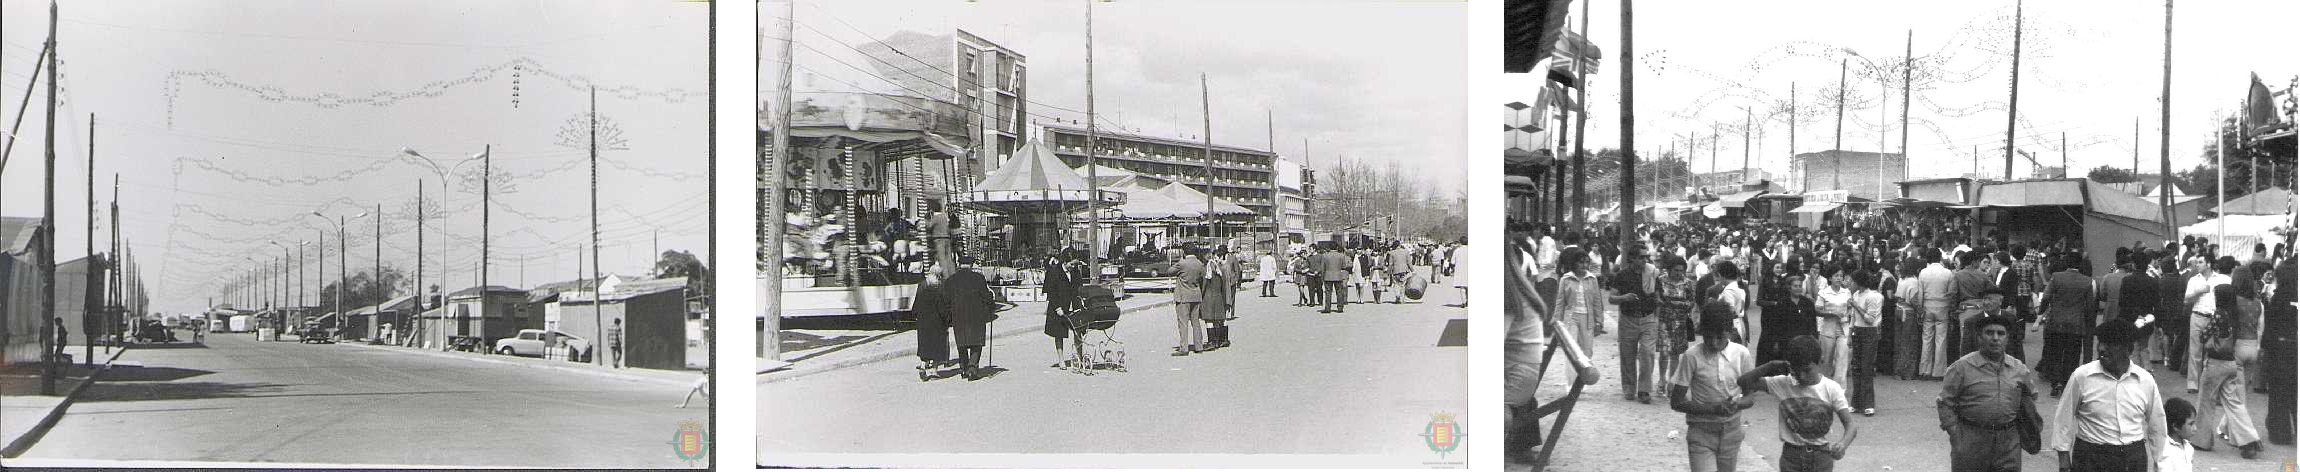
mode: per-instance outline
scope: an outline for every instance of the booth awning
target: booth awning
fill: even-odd
[[[1823,213],[1840,208],[1844,204],[1831,202],[1829,203],[1820,203],[1803,205],[1789,211],[1787,213]]]
[[[1767,191],[1756,191],[1744,192],[1726,195],[1719,198],[1718,203],[1726,208],[1742,208],[1746,206],[1748,200],[1762,194],[1767,193]]]

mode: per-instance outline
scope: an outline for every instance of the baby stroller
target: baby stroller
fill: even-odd
[[[1116,303],[1116,294],[1112,289],[1101,285],[1083,285],[1078,290],[1081,307],[1066,314],[1065,318],[1071,326],[1074,347],[1070,366],[1074,371],[1091,376],[1097,368],[1124,372],[1125,346],[1110,334],[1120,315],[1120,310]],[[1100,339],[1088,339],[1087,333],[1100,332]]]

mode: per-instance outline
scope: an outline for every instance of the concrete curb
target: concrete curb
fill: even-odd
[[[622,380],[648,382],[669,385],[686,385],[693,380],[679,380],[638,375],[629,375],[577,367],[553,365],[545,363],[491,359],[483,356],[431,351],[426,349],[417,349],[383,345],[370,345],[363,343],[337,343],[343,345],[397,352],[404,352],[422,355],[466,360],[476,362],[500,364],[578,373]]]
[[[916,355],[917,349],[914,343],[909,347],[833,361],[828,363],[811,365],[792,363],[787,365],[804,367],[771,371],[758,374],[757,383],[773,383],[849,367]],[[988,335],[993,339],[1043,331],[1043,324],[1032,323],[1022,326],[1005,329]],[[1121,315],[1172,305],[1169,299],[1121,309]]]
[[[0,449],[0,457],[15,458],[37,443],[61,418],[75,401],[77,396],[98,379],[102,374],[110,369],[115,361],[128,350],[126,346],[117,346],[121,348],[113,351],[112,355],[103,365],[73,386],[65,394],[62,400],[55,406],[32,428]]]

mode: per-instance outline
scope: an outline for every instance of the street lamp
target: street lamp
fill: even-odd
[[[348,289],[348,279],[346,275],[347,257],[347,236],[345,232],[345,226],[348,218],[339,215],[335,223],[339,230],[339,281],[338,288],[334,292],[334,311],[336,315],[338,333],[342,331],[346,316],[342,309],[341,300],[343,292]],[[326,215],[314,210],[310,215],[326,220]],[[321,276],[324,277],[324,254],[321,259]],[[367,213],[363,212],[349,218],[365,217]],[[324,247],[324,234],[321,235],[322,247]],[[376,241],[379,246],[381,241]]]
[[[482,247],[480,279],[478,281],[481,312],[481,318],[485,320],[487,307],[486,272],[489,248],[488,233],[492,180],[491,171],[491,145],[484,148],[482,153],[462,160],[443,170],[435,161],[410,148],[401,148],[401,154],[415,159],[429,167],[441,180],[443,202],[450,197],[447,187],[447,175],[465,164],[476,161],[482,163],[481,185],[482,191]],[[419,281],[416,289],[418,301],[417,310],[420,314],[423,309],[421,299],[428,297]],[[442,282],[448,271],[442,266]],[[422,248],[419,246],[417,255],[420,262]]]

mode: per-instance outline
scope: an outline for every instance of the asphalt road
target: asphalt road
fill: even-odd
[[[707,408],[672,409],[688,386],[461,359],[438,354],[359,346],[256,341],[250,334],[211,334],[205,347],[141,349],[128,352],[120,362],[143,366],[116,368],[88,389],[63,419],[23,458],[494,466],[687,467],[670,443],[685,420],[708,423]]]
[[[916,358],[902,358],[759,385],[759,459],[762,464],[791,464],[782,454],[1105,453],[1194,454],[1306,454],[1369,455],[1368,467],[1417,467],[1462,459],[1478,438],[1441,459],[1420,436],[1436,412],[1452,412],[1462,424],[1480,420],[1461,416],[1467,403],[1467,349],[1436,345],[1449,319],[1466,318],[1465,309],[1441,305],[1457,300],[1455,292],[1438,291],[1421,301],[1398,305],[1352,304],[1344,314],[1320,315],[1315,308],[1293,308],[1293,287],[1280,286],[1281,298],[1257,298],[1258,288],[1241,291],[1232,348],[1184,357],[1170,357],[1176,336],[1171,307],[1131,313],[1118,323],[1115,336],[1128,344],[1127,371],[1086,376],[1049,367],[1057,359],[1050,338],[1035,332],[996,340],[996,364],[1008,370],[975,382],[956,377],[921,383],[915,373]],[[1042,324],[1042,313],[1007,312],[998,324]]]

